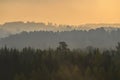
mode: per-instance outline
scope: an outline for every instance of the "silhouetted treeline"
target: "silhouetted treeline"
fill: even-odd
[[[78,49],[70,50],[65,42],[60,42],[58,47],[56,49],[52,49],[50,48],[45,50],[37,49],[30,48],[30,47],[19,50],[5,47],[0,49],[0,80],[120,80],[120,43],[117,45],[115,50],[107,50],[101,51],[97,48],[90,48],[90,47],[85,50]]]
[[[58,42],[63,41],[67,42],[67,45],[68,43],[70,49],[77,48],[84,48],[88,46],[91,46],[96,47],[101,49],[108,48],[106,49],[110,48],[114,48],[118,41],[119,43],[120,39],[120,29],[114,30],[109,31],[109,30],[107,31],[103,28],[97,28],[96,30],[92,29],[88,31],[78,30],[66,31],[60,32],[44,31],[25,32],[19,33],[21,34],[12,35],[8,37],[0,39],[0,47],[7,45],[10,48],[14,48],[21,49],[27,46],[30,46],[36,48],[45,49],[50,47],[55,49],[58,43]]]
[[[33,22],[28,22],[30,21],[26,22],[18,21],[16,22],[7,22],[3,24],[0,24],[0,38],[3,38],[8,36],[11,35],[18,33],[22,33],[20,32],[24,31],[28,32],[33,31],[64,31],[79,30],[86,30],[95,29],[100,27],[104,27],[104,28],[109,30],[113,30],[118,28],[119,30],[120,24],[85,24],[76,26],[74,25],[68,25],[56,24],[48,22],[47,24],[42,22],[37,22],[39,23]]]

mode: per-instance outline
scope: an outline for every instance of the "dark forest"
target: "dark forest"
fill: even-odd
[[[42,50],[40,49],[34,49],[30,47],[23,48],[22,50],[15,49],[11,48],[7,48],[6,46],[0,49],[0,80],[120,80],[120,43],[118,43],[118,44],[114,50],[106,50],[102,51],[98,48],[94,48],[90,47],[85,50],[81,49],[72,49],[74,50],[69,49],[67,43],[63,41],[64,42],[59,42],[58,48],[57,46],[56,49],[52,49],[52,48]]]

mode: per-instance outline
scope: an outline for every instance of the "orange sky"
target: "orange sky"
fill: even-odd
[[[0,0],[0,23],[15,21],[27,21],[44,22],[51,22],[59,24],[71,24],[76,25],[88,23],[120,23],[120,0]]]

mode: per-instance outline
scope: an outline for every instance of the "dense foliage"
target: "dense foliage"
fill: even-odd
[[[46,50],[36,49],[30,48],[30,47],[22,49],[23,50],[11,49],[10,49],[6,47],[0,49],[0,80],[120,80],[120,44],[119,42],[115,50],[109,50],[101,51],[97,48],[89,48],[85,50],[76,49],[72,50],[70,50],[65,42],[60,42],[58,47],[56,49],[52,49],[50,48]]]

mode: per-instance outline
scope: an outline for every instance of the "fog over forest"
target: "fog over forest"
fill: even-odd
[[[20,22],[11,22],[0,25],[0,76],[0,80],[120,80],[120,28],[119,24],[89,24],[76,26],[64,25],[58,25],[50,23],[46,24],[45,23],[41,23],[27,22],[28,23]]]
[[[7,22],[3,24],[0,25],[0,38],[3,38],[8,36],[11,35],[18,33],[20,33],[24,31],[28,32],[33,31],[52,31],[54,32],[61,31],[59,32],[64,31],[79,30],[87,30],[87,31],[91,29],[95,29],[97,28],[104,27],[105,30],[109,30],[109,31],[118,29],[120,26],[120,24],[90,24],[76,25],[78,26],[72,25],[68,25],[58,24],[60,25],[52,23],[48,22],[49,23],[38,22],[40,23],[32,22],[25,22],[19,21],[17,22]]]
[[[7,23],[2,25],[0,33],[1,33],[0,46],[1,47],[6,46],[11,48],[15,48],[22,49],[22,48],[30,46],[30,47],[37,48],[45,49],[48,48],[55,48],[59,42],[63,41],[67,42],[67,43],[71,49],[76,48],[84,48],[92,46],[93,47],[97,47],[103,49],[115,48],[114,47],[118,42],[120,42],[120,29],[116,27],[119,27],[119,24],[117,24],[111,25],[114,27],[110,27],[110,25],[106,25],[105,27],[99,27],[100,25],[96,24],[92,25],[94,24],[89,25],[86,27],[76,27],[61,25],[57,25],[50,23],[46,24],[42,23],[38,23],[30,22],[25,23],[21,22],[14,22],[12,23]],[[90,28],[88,29],[84,29],[88,27]],[[92,26],[96,26],[96,28],[94,27]],[[102,25],[104,24],[100,24]]]

